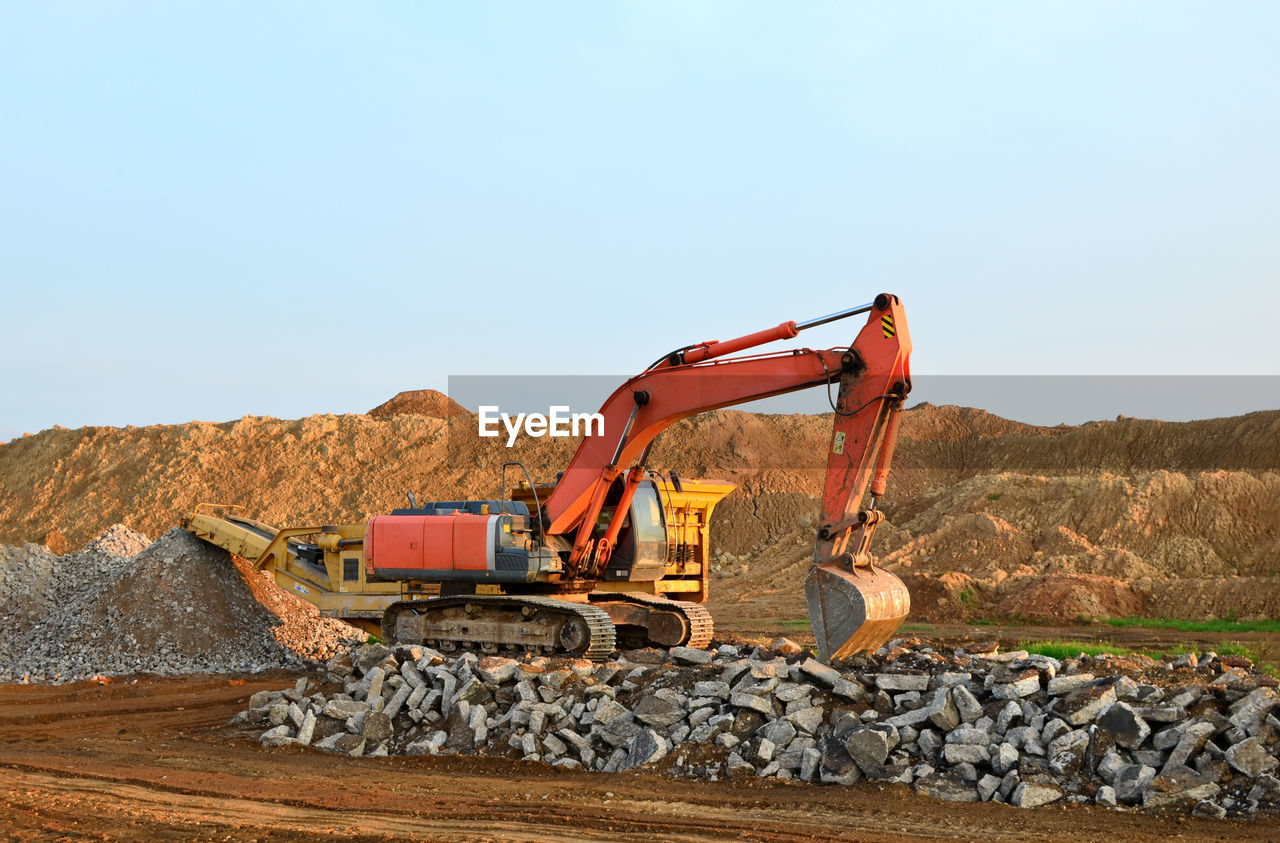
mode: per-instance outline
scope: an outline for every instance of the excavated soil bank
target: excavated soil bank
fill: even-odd
[[[874,553],[912,587],[914,618],[941,621],[987,617],[1053,621],[1121,613],[1245,619],[1280,616],[1280,411],[1186,423],[1131,419],[1049,428],[1009,421],[979,410],[925,405],[908,410]],[[403,392],[368,416],[315,416],[293,421],[250,417],[219,424],[49,430],[0,445],[0,542],[82,543],[114,522],[157,536],[203,501],[236,502],[261,519],[278,525],[359,521],[403,504],[407,490],[426,500],[496,496],[501,463],[521,459],[536,478],[550,480],[573,456],[573,439],[526,439],[512,449],[475,435],[475,421],[437,392]],[[719,411],[684,420],[657,441],[651,467],[734,481],[740,487],[720,505],[712,522],[716,605],[794,619],[804,614],[798,587],[811,553],[831,418]]]

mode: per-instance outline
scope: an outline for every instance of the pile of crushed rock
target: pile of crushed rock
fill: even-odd
[[[720,646],[718,650],[631,651],[609,664],[533,657],[522,660],[466,653],[453,659],[429,648],[365,644],[340,654],[325,664],[327,686],[314,687],[303,677],[291,690],[258,692],[232,723],[252,727],[266,746],[304,745],[355,756],[469,753],[510,757],[568,768],[616,772],[643,767],[700,780],[747,776],[847,785],[863,780],[901,783],[945,801],[1000,801],[1024,808],[1075,802],[1152,808],[1174,805],[1217,818],[1279,809],[1280,698],[1274,678],[1254,672],[1247,660],[1208,653],[1154,661],[1144,657],[1084,656],[1062,660],[1020,652],[1000,653],[993,643],[948,650],[919,641],[894,642],[876,654],[831,668],[784,641],[771,649]]]
[[[0,639],[0,681],[73,681],[103,676],[145,673],[167,675],[258,672],[322,661],[364,635],[341,621],[320,618],[315,608],[282,592],[262,574],[235,562],[226,552],[200,541],[182,529],[171,530],[155,542],[116,524],[80,551],[60,557],[37,545],[0,548]]]

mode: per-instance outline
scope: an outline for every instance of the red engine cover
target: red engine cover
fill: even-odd
[[[377,516],[369,520],[365,540],[365,561],[368,578],[386,580],[420,578],[437,579],[447,571],[478,571],[493,570],[497,516],[457,514],[453,515],[399,515]]]

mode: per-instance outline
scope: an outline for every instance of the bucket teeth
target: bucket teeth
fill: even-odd
[[[910,599],[907,587],[894,575],[879,568],[858,568],[856,573],[850,572],[836,562],[811,567],[804,586],[809,618],[816,640],[819,659],[826,662],[877,649],[889,640],[909,613]]]

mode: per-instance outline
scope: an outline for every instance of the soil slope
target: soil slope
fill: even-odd
[[[1021,424],[970,408],[921,406],[907,412],[875,552],[913,588],[913,615],[935,619],[999,615],[1059,621],[1080,615],[1275,616],[1280,612],[1280,410],[1184,424],[1131,419],[1050,428]],[[515,448],[475,437],[475,420],[433,399],[416,412],[403,393],[371,415],[321,415],[298,420],[250,417],[224,423],[45,431],[0,445],[0,543],[40,542],[52,534],[76,548],[116,521],[149,535],[161,535],[201,501],[236,502],[267,522],[284,525],[359,520],[402,504],[409,490],[421,499],[496,496],[502,462],[522,459],[536,478],[550,480],[569,460],[577,443],[569,439],[526,440]],[[732,618],[802,616],[800,584],[811,550],[831,417],[716,411],[681,422],[657,441],[650,466],[684,475],[731,479],[741,487],[718,508],[712,533],[718,551],[713,601]]]

